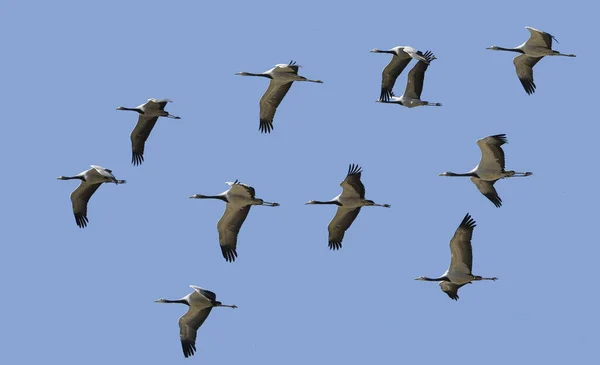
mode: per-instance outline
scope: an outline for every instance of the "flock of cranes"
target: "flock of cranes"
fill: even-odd
[[[421,100],[425,73],[430,64],[436,58],[431,51],[422,52],[410,46],[400,46],[385,50],[374,49],[370,52],[392,54],[392,59],[382,72],[381,90],[378,102],[398,104],[410,108],[420,106],[441,106],[440,103]],[[227,262],[234,262],[238,256],[237,243],[240,230],[253,205],[277,207],[278,203],[265,201],[256,197],[255,188],[237,181],[227,183],[231,188],[218,195],[195,194],[189,197],[195,199],[217,199],[226,203],[225,210],[217,224],[217,228],[222,255]],[[328,225],[328,245],[331,250],[340,250],[345,234],[359,214],[362,207],[371,206],[390,208],[391,204],[379,204],[365,198],[365,187],[361,180],[362,168],[355,164],[351,164],[345,178],[341,183],[342,193],[328,201],[309,200],[306,205],[337,205],[337,212]],[[493,185],[500,179],[531,176],[532,172],[517,172],[505,169],[505,156],[502,146],[508,141],[503,133],[476,140],[482,154],[479,164],[469,172],[463,173],[444,172],[439,176],[458,176],[469,177],[479,191],[497,207],[501,207],[502,200]],[[458,291],[461,287],[474,281],[489,280],[496,281],[496,277],[488,278],[472,274],[472,248],[471,241],[476,222],[467,212],[450,242],[451,261],[449,267],[443,275],[437,278],[419,277],[414,280],[429,281],[438,281],[441,290],[454,300],[459,300]],[[260,100],[259,129],[261,133],[270,133],[274,128],[274,114],[295,80],[322,84],[322,80],[312,80],[297,74],[301,66],[292,61],[288,64],[278,64],[271,69],[262,73],[240,72],[236,75],[264,77],[270,79],[269,86]],[[222,304],[211,291],[192,285],[194,291],[180,299],[174,300],[158,299],[158,303],[178,303],[187,305],[189,309],[179,320],[181,344],[185,358],[195,354],[197,331],[209,315],[213,307],[225,307],[236,308],[236,306]],[[530,38],[520,46],[513,48],[489,47],[490,50],[499,50],[521,53],[513,60],[517,75],[527,94],[532,94],[536,87],[533,78],[533,67],[545,56],[557,56],[576,57],[572,54],[563,54],[551,49],[554,37],[549,34],[526,26],[530,33]],[[124,184],[126,180],[118,180],[111,170],[92,164],[90,169],[73,176],[59,176],[59,180],[80,180],[80,184],[70,195],[76,225],[84,229],[89,222],[87,213],[89,200],[102,183]],[[165,110],[170,99],[149,99],[145,104],[132,108],[120,107],[116,109],[138,112],[138,121],[131,134],[132,155],[131,162],[136,167],[144,162],[145,144],[159,117],[181,119]],[[401,97],[396,97],[393,91],[397,78],[413,59],[417,61],[408,74],[405,90]]]

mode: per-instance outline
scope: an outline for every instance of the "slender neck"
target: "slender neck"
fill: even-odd
[[[63,176],[59,177],[60,180],[65,180],[78,179],[82,181],[86,181],[85,180],[84,176],[80,175],[75,175],[77,176],[69,176],[71,177]]]
[[[386,53],[394,55],[396,55],[396,52],[389,50],[381,50],[377,49],[372,52],[377,53]]]
[[[342,204],[337,201],[333,200],[331,201],[324,201],[326,202],[320,201],[312,201],[311,204],[318,204],[325,205],[330,204],[342,206],[340,205]]]
[[[435,278],[423,277],[422,280],[427,281],[448,281],[448,278],[444,277]]]
[[[137,108],[130,108],[124,107],[120,107],[119,110],[123,110],[132,111],[138,112],[139,114],[143,114],[143,111]]]
[[[187,300],[183,299],[173,300],[169,300],[165,299],[160,301],[162,302],[160,303],[175,303],[184,304],[189,306],[189,304]]]
[[[443,176],[460,177],[470,176],[477,177],[477,175],[476,174],[472,172],[464,173],[457,173],[449,172]]]
[[[200,199],[216,199],[221,200],[225,202],[228,202],[225,196],[221,195],[211,196],[209,196],[198,194],[194,197]]]
[[[245,72],[240,74],[243,76],[252,76],[263,77],[271,79],[272,77],[268,74],[261,73],[257,74],[258,73],[251,73]]]
[[[497,47],[493,50],[506,51],[507,51],[519,53],[525,53],[521,50],[516,48],[509,48]]]

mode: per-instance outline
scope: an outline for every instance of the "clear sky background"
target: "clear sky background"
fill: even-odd
[[[598,194],[598,90],[597,5],[590,1],[414,2],[324,2],[9,1],[1,11],[3,131],[0,135],[3,177],[1,266],[1,364],[127,364],[203,363],[222,364],[449,364],[595,364],[598,358]],[[382,70],[391,56],[368,53],[373,48],[389,49],[399,44],[433,51],[437,58],[427,71],[422,99],[443,103],[443,107],[406,108],[378,103]],[[256,187],[258,197],[281,203],[279,208],[254,207],[240,232],[237,261],[230,265],[221,256],[216,225],[225,208],[223,202],[188,200],[193,193],[218,194],[235,178]],[[364,207],[337,253],[327,249],[327,226],[336,208],[302,205],[310,199],[327,200],[337,195],[350,163],[361,164],[368,198],[393,205],[391,209]],[[435,283],[413,281],[418,275],[439,276],[450,263],[449,240],[467,211],[478,222],[473,236],[474,274],[499,277],[498,282],[481,282],[461,288],[459,302],[451,301]],[[481,158],[476,139],[506,132],[507,169],[535,172],[531,178],[503,180],[495,184],[505,205],[497,210],[467,178],[437,177],[442,171],[468,172]],[[258,133],[259,100],[269,80],[234,76],[238,71],[261,72],[293,59],[303,66],[299,73],[325,84],[295,83],[277,111],[273,134]],[[188,308],[152,302],[160,297],[176,299],[190,293],[189,283],[216,291],[218,299],[239,309],[216,308],[199,331],[195,358],[183,359],[177,320]],[[553,47],[578,58],[545,58],[535,68],[536,93],[528,97],[515,75],[511,53],[487,51],[489,45],[516,47],[529,37],[525,25],[547,31],[561,41]],[[79,230],[73,218],[69,196],[79,182],[55,180],[58,175],[75,175],[92,164],[108,167],[127,185],[103,185],[89,202],[89,227]],[[147,142],[144,165],[132,167],[129,134],[138,119],[135,113],[115,110],[118,105],[134,107],[152,97],[173,99],[167,110],[182,120],[160,119]],[[410,64],[396,84],[395,93],[402,94]]]

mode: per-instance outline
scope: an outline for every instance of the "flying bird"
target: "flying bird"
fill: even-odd
[[[393,95],[392,91],[397,78],[406,67],[412,59],[416,59],[417,61],[430,62],[421,52],[414,48],[409,46],[398,46],[388,50],[373,49],[369,52],[392,54],[392,58],[386,67],[382,70],[382,76],[380,100],[384,101],[388,101]]]
[[[151,98],[145,103],[134,108],[127,108],[120,105],[116,110],[125,110],[134,111],[139,114],[138,121],[135,128],[131,132],[130,136],[132,144],[132,163],[134,166],[141,165],[144,160],[144,152],[146,140],[147,140],[159,117],[166,117],[174,119],[182,119],[178,116],[175,116],[170,114],[164,110],[168,102],[172,102],[171,100],[165,99],[160,100]]]
[[[189,286],[195,290],[193,292],[178,300],[168,300],[162,298],[154,301],[160,303],[178,303],[187,305],[189,309],[183,316],[179,318],[180,338],[184,355],[186,358],[193,355],[196,350],[196,344],[197,331],[204,322],[210,313],[213,307],[222,307],[237,308],[237,305],[227,305],[217,301],[215,293],[197,286],[191,285]]]
[[[482,155],[479,164],[473,169],[466,173],[462,173],[444,172],[438,176],[468,176],[482,194],[486,197],[498,208],[502,206],[502,201],[494,187],[495,182],[502,178],[517,177],[524,177],[532,175],[532,172],[518,172],[505,170],[505,157],[504,152],[501,146],[508,142],[505,134],[499,134],[490,136],[477,140]]]
[[[217,228],[219,235],[219,241],[223,256],[227,262],[231,262],[235,261],[237,254],[237,239],[241,227],[247,217],[252,205],[261,205],[275,207],[280,205],[277,203],[266,202],[262,199],[255,198],[255,188],[241,183],[236,180],[235,182],[225,182],[230,186],[230,189],[216,196],[209,196],[198,194],[193,195],[188,198],[203,199],[218,199],[226,202],[226,208],[223,215],[217,224]]]
[[[103,183],[108,183],[123,184],[127,182],[124,180],[117,180],[111,170],[95,165],[91,165],[91,168],[74,176],[59,176],[57,180],[67,180],[76,179],[81,180],[80,184],[70,195],[72,203],[73,211],[76,223],[81,228],[85,228],[88,222],[87,213],[87,206],[91,197],[100,186]]]
[[[292,61],[288,64],[278,64],[273,68],[262,73],[237,72],[236,75],[245,76],[253,76],[264,77],[270,79],[269,85],[266,91],[260,100],[260,119],[259,130],[263,133],[269,133],[274,129],[273,122],[274,116],[277,108],[291,87],[294,81],[302,81],[318,83],[322,83],[322,80],[311,80],[299,75],[298,70],[301,66]]]
[[[458,289],[467,284],[469,284],[473,281],[489,280],[496,281],[497,277],[487,278],[472,274],[472,247],[471,242],[473,231],[476,224],[468,212],[457,229],[453,237],[450,242],[451,259],[450,266],[442,276],[437,278],[429,278],[422,275],[414,280],[427,281],[438,281],[441,289],[453,300],[459,300]]]
[[[408,75],[406,88],[404,94],[400,97],[396,97],[393,92],[389,91],[389,98],[377,100],[377,102],[398,104],[410,108],[421,106],[442,106],[442,103],[436,103],[420,100],[423,88],[425,72],[431,61],[437,58],[429,51],[422,55],[426,59],[423,61],[419,61],[411,70]]]
[[[329,234],[328,245],[331,250],[339,250],[342,246],[342,242],[345,233],[359,214],[361,207],[366,206],[377,206],[389,208],[390,204],[376,204],[374,201],[365,199],[365,188],[361,180],[362,169],[358,165],[350,164],[347,176],[340,185],[343,189],[342,193],[329,201],[322,201],[310,200],[305,204],[333,204],[338,206],[337,212],[329,224],[328,229]]]
[[[487,50],[506,51],[521,53],[513,59],[517,75],[527,94],[530,95],[535,92],[536,86],[533,77],[533,67],[545,56],[554,56],[577,57],[573,54],[563,54],[552,49],[552,41],[554,40],[558,42],[555,37],[550,34],[527,26],[526,29],[530,32],[530,36],[528,40],[519,46],[514,48],[506,48],[495,46],[488,47]]]

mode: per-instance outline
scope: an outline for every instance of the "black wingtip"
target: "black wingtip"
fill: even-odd
[[[506,135],[507,134],[496,134],[498,135],[494,135],[490,136],[490,137],[495,139],[503,144],[509,143],[508,142]]]
[[[382,87],[381,91],[379,101],[387,102],[388,101],[394,96],[393,92],[391,90],[383,89]]]
[[[350,164],[349,167],[347,175],[349,176],[354,175],[361,174],[362,172],[362,168],[357,164]]]
[[[535,93],[536,86],[533,80],[526,79],[522,78],[519,79],[527,94],[530,95],[534,93]]]
[[[234,262],[237,256],[237,253],[236,249],[233,248],[221,247],[223,257],[224,257],[227,262]]]
[[[427,60],[427,64],[430,64],[433,60],[437,59],[433,53],[431,51],[427,50],[423,55],[423,57]]]
[[[342,242],[333,241],[329,241],[328,245],[330,250],[337,250],[341,249],[342,245]]]
[[[260,120],[259,129],[261,132],[262,133],[271,133],[271,132],[274,128],[272,121],[262,120]]]
[[[463,219],[459,227],[462,228],[473,229],[475,226],[476,228],[476,222],[471,216],[468,212]]]
[[[144,159],[143,155],[135,152],[132,153],[132,158],[131,162],[134,166],[138,166],[141,165],[144,160]]]
[[[185,357],[187,358],[194,355],[194,354],[196,350],[195,344],[193,342],[185,340],[180,341],[182,345],[182,349]]]
[[[502,205],[502,201],[500,197],[496,195],[491,194],[485,196],[494,204],[496,208],[500,208]]]
[[[84,228],[86,227],[88,222],[89,222],[87,216],[80,214],[76,214],[74,215],[75,217],[76,223],[79,228]]]

